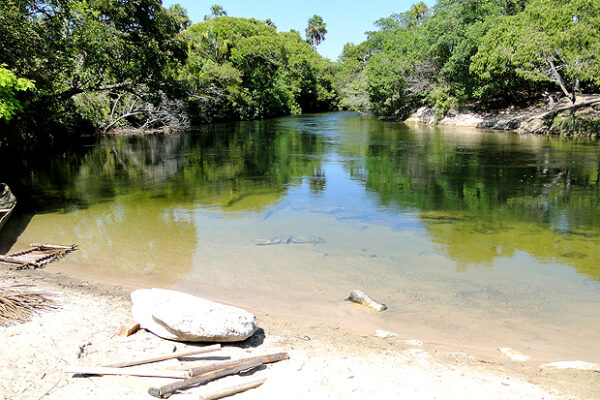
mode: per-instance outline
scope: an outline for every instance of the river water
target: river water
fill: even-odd
[[[106,137],[47,159],[22,161],[19,166],[3,167],[3,177],[19,197],[19,207],[1,234],[1,251],[18,250],[32,242],[77,243],[81,249],[47,268],[99,279],[139,285],[175,288],[282,318],[346,327],[368,335],[378,328],[397,332],[402,336],[465,349],[488,350],[508,346],[539,359],[575,358],[600,361],[600,150],[598,143],[459,128],[412,127],[346,112],[207,126],[185,134],[136,137]],[[388,305],[388,311],[376,313],[344,301],[350,291],[356,287]]]

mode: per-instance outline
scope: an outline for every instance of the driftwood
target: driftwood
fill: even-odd
[[[120,368],[150,363],[176,358],[184,357],[217,351],[221,349],[220,344],[213,345],[204,347],[191,351],[168,354],[147,359],[130,361],[126,362],[116,363],[107,365],[104,367]]]
[[[287,359],[289,359],[289,355],[285,352],[279,352],[281,353],[270,354],[268,355],[251,357],[237,360],[226,361],[217,363],[210,364],[205,366],[193,368],[191,370],[191,376],[194,377],[198,376],[214,371],[234,366],[239,365],[245,362],[260,360],[262,364],[266,364],[276,362]]]
[[[219,399],[249,390],[257,387],[263,384],[266,380],[266,378],[263,378],[238,384],[230,387],[219,389],[214,390],[206,393],[200,396],[199,400],[215,400]]]
[[[351,291],[348,300],[355,303],[361,304],[372,309],[376,311],[383,311],[387,309],[387,306],[384,304],[376,301],[372,299],[366,294],[360,290],[356,289]]]
[[[118,333],[119,336],[122,336],[127,337],[132,335],[137,332],[140,328],[140,324],[134,321],[130,320],[128,320],[128,321],[122,324]]]
[[[123,368],[101,367],[88,367],[70,366],[65,369],[65,373],[88,375],[119,375],[128,376],[151,377],[185,379],[190,377],[190,371],[155,370],[144,368],[129,368],[125,369]]]
[[[66,250],[73,250],[78,246],[76,245],[72,245],[68,246],[62,245],[46,244],[36,243],[31,243],[30,246],[33,247],[40,247],[49,249]]]
[[[203,384],[227,376],[236,374],[243,371],[255,368],[263,364],[261,360],[255,360],[247,361],[238,365],[211,372],[203,375],[186,379],[182,381],[176,382],[156,388],[150,388],[148,391],[149,394],[156,397],[168,397],[176,391],[186,389]]]
[[[545,112],[541,114],[529,119],[530,120],[535,118],[544,119],[556,116],[555,115],[564,111],[573,111],[585,107],[594,105],[600,103],[600,99],[594,99],[587,101],[583,101],[580,103],[572,104],[565,106],[558,107],[554,109]]]
[[[76,250],[77,245],[65,246],[57,245],[37,244],[33,243],[31,248],[20,252],[14,253],[4,256],[0,256],[0,262],[13,265],[15,269],[31,269],[40,268],[49,263],[60,259],[72,251]]]

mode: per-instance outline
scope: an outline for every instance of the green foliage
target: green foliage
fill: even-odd
[[[368,110],[370,105],[367,85],[368,79],[364,60],[367,55],[365,43],[359,45],[355,45],[351,43],[346,44],[339,61],[336,65],[335,82],[336,90],[340,98],[340,107],[343,108],[360,112],[364,112]]]
[[[517,82],[522,82],[530,85],[554,83],[569,97],[573,96],[580,85],[592,90],[600,87],[600,22],[600,3],[592,0],[557,1],[541,0],[532,0],[522,13],[502,18],[499,23],[482,38],[478,52],[473,58],[471,69],[485,82],[506,81],[514,77]]]
[[[477,104],[483,106],[513,104],[540,95],[543,90],[551,91],[560,90],[574,102],[577,91],[597,92],[600,86],[600,3],[592,0],[440,0],[431,11],[423,3],[416,4],[406,13],[393,15],[376,21],[379,31],[370,32],[366,41],[358,46],[347,47],[347,53],[361,47],[361,59],[343,53],[338,66],[336,80],[342,98],[340,104],[349,107],[357,103],[375,113],[390,118],[402,119],[410,112],[423,105],[433,106],[439,118],[451,109],[467,104]],[[366,92],[369,100],[367,104],[356,101],[357,81]],[[358,78],[365,75],[366,81]]]
[[[21,103],[17,98],[17,92],[30,91],[34,90],[35,86],[32,81],[22,78],[18,78],[14,73],[0,65],[0,120],[10,121],[15,114],[22,111],[23,108]]]
[[[23,112],[10,126],[11,132],[32,137],[33,132],[42,141],[63,131],[71,131],[81,127],[82,117],[75,108],[72,98],[80,94],[107,93],[123,90],[138,94],[156,91],[168,82],[178,64],[185,59],[185,44],[178,34],[182,21],[163,8],[159,0],[141,0],[124,2],[116,0],[57,0],[49,1],[27,0],[9,0],[0,3],[0,62],[17,75],[34,82],[37,90],[22,97]]]
[[[180,29],[183,30],[187,29],[192,23],[192,22],[187,13],[187,10],[179,4],[173,4],[168,8],[168,12],[175,18],[177,19],[180,25]]]
[[[190,116],[196,122],[230,119],[253,119],[285,114],[332,109],[336,104],[332,64],[320,56],[296,32],[278,33],[273,22],[229,17],[221,6],[213,5],[206,22],[192,26],[186,11],[179,3],[163,9],[160,0],[7,0],[0,3],[0,57],[2,88],[0,95],[2,110],[1,117],[10,123],[2,135],[42,142],[86,130],[106,131],[123,127],[150,129],[162,127],[177,128],[187,125]],[[325,23],[315,27],[324,36]],[[28,83],[35,84],[36,91],[28,90]]]
[[[330,63],[313,50],[296,32],[277,33],[273,24],[253,19],[237,18],[223,16],[194,25],[185,32],[188,42],[188,61],[180,76],[188,88],[191,115],[197,122],[230,119],[253,119],[285,114],[324,110],[330,109],[337,99],[333,86],[333,72]]]

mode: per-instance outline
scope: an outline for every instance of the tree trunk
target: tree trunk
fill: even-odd
[[[576,98],[575,91],[572,93],[569,92],[565,83],[562,77],[555,66],[554,62],[551,56],[546,59],[549,65],[551,73],[554,80],[560,87],[564,94],[571,100],[572,104],[575,104]]]

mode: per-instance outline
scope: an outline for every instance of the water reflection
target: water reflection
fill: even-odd
[[[150,236],[165,232],[191,245],[187,252],[192,253],[195,241],[192,227],[182,229],[181,238],[174,233],[182,222],[175,218],[174,210],[192,211],[198,207],[213,208],[226,215],[265,212],[264,220],[292,203],[317,215],[327,214],[339,222],[359,222],[352,229],[364,229],[365,224],[377,224],[398,231],[424,228],[432,241],[437,244],[463,269],[471,265],[491,265],[497,257],[510,257],[518,250],[527,252],[543,262],[550,261],[568,264],[582,273],[600,280],[600,269],[594,258],[600,251],[600,153],[595,143],[458,129],[409,128],[402,125],[343,113],[217,125],[181,135],[103,138],[91,146],[62,154],[47,161],[22,162],[19,169],[3,166],[8,181],[19,196],[21,213],[75,213],[78,219],[66,223],[96,228],[89,235],[100,237],[103,245],[126,239],[127,226],[147,226],[148,237],[143,242],[153,242]],[[376,205],[358,203],[344,193],[346,181],[335,175],[332,166],[339,166],[376,201]],[[311,198],[300,205],[290,188],[296,188],[307,183]],[[101,203],[110,203],[108,214],[97,215],[77,213]],[[325,206],[316,200],[325,196],[330,203]]]
[[[554,261],[571,265],[583,273],[600,280],[600,269],[594,255],[600,254],[600,195],[599,176],[600,154],[594,144],[564,140],[493,133],[419,128],[402,128],[395,125],[371,120],[345,119],[344,131],[357,133],[341,137],[341,152],[346,157],[345,168],[351,176],[364,184],[367,189],[377,194],[380,204],[391,210],[417,210],[433,241],[444,246],[449,256],[458,261],[460,265],[491,265],[495,257],[509,257],[517,250],[525,251],[543,261]]]

